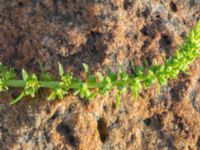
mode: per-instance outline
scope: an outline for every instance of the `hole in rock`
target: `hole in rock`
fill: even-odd
[[[169,36],[165,34],[162,34],[160,40],[159,39],[160,49],[163,50],[164,50],[168,57],[170,54],[171,46],[172,42]]]
[[[19,2],[18,5],[19,7],[23,7],[25,4],[23,2]]]
[[[177,7],[175,3],[173,2],[171,2],[170,5],[170,7],[173,12],[177,12]]]
[[[101,141],[104,143],[107,139],[108,137],[108,132],[106,123],[103,118],[100,118],[97,122],[97,126]]]
[[[74,130],[69,127],[69,126],[64,123],[62,123],[58,124],[58,126],[56,127],[56,131],[65,137],[66,140],[71,146],[76,147],[79,143],[79,139],[74,136]]]
[[[148,118],[144,120],[143,119],[143,123],[147,126],[149,126],[151,122],[151,120],[152,119]]]

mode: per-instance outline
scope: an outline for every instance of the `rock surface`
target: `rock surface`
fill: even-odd
[[[130,72],[130,60],[134,60],[135,65],[145,65],[145,59],[150,66],[155,59],[162,64],[162,53],[165,53],[167,58],[176,51],[176,46],[183,41],[185,34],[200,17],[200,4],[198,0],[87,0],[14,0],[0,0],[0,61],[10,67],[14,67],[20,76],[20,68],[25,68],[30,72],[39,72],[38,62],[43,63],[47,71],[56,74],[56,64],[59,60],[64,66],[66,71],[72,72],[79,77],[82,73],[81,63],[88,63],[93,72],[98,71],[105,71],[105,67],[109,66],[114,72],[120,63],[125,71]],[[115,110],[115,96],[114,91],[98,97],[89,103],[71,95],[66,96],[63,101],[46,102],[47,90],[40,90],[35,99],[27,98],[15,106],[10,106],[8,103],[19,91],[13,89],[6,93],[0,94],[0,150],[66,150],[70,149],[89,150],[124,150],[128,149],[149,150],[162,149],[175,150],[200,149],[200,59],[190,66],[191,75],[180,74],[177,80],[169,80],[168,86],[162,88],[161,93],[157,95],[155,86],[144,90],[137,101],[133,101],[128,93],[123,95],[119,111]]]

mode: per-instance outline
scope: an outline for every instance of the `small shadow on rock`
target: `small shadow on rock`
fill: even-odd
[[[155,130],[159,130],[162,129],[163,126],[162,115],[158,114],[155,115],[149,118],[147,118],[144,120],[143,121],[143,122],[145,125],[150,127]]]
[[[199,148],[200,148],[200,135],[196,143],[196,147]]]
[[[200,113],[200,98],[198,94],[197,95],[197,91],[193,90],[192,90],[189,95],[190,100],[195,111],[199,113]]]

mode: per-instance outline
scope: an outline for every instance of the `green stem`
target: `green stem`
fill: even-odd
[[[6,83],[5,84],[10,87],[21,87],[21,88],[25,87],[26,82],[23,80],[8,80],[4,82]],[[41,86],[41,87],[46,88],[52,88],[59,87],[59,83],[61,82],[51,81],[39,81],[39,82]]]
[[[52,88],[60,87],[60,82],[58,81],[38,81],[40,84],[42,89],[43,88],[49,88],[54,89]],[[23,80],[7,80],[6,82],[5,80],[5,85],[6,85],[10,87],[21,87],[21,88],[25,87],[25,83],[27,83]],[[99,83],[95,82],[97,83],[88,83],[88,88],[101,88],[105,85],[103,83]],[[72,89],[76,89],[80,88],[80,86],[84,83],[80,82],[76,82],[78,83],[74,83],[68,88]],[[111,85],[116,85],[120,84],[120,81],[115,81],[111,83],[113,84]]]

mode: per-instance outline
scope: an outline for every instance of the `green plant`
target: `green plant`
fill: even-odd
[[[133,74],[128,74],[120,69],[117,73],[109,72],[104,75],[98,71],[95,75],[91,75],[88,65],[84,64],[83,65],[86,75],[84,80],[82,79],[76,78],[71,74],[64,72],[62,65],[58,62],[58,68],[60,79],[60,81],[55,81],[53,77],[43,71],[40,76],[40,81],[36,75],[37,74],[29,74],[22,68],[22,80],[15,80],[15,74],[13,69],[8,69],[2,64],[0,64],[0,92],[6,91],[10,87],[23,88],[22,92],[16,99],[12,100],[10,104],[14,104],[21,100],[21,98],[25,96],[29,96],[34,97],[36,92],[41,88],[49,88],[51,92],[47,100],[52,100],[56,98],[61,99],[69,92],[67,91],[72,91],[74,95],[78,95],[82,98],[90,100],[99,94],[103,94],[110,90],[114,88],[116,89],[116,107],[119,108],[120,100],[120,95],[128,90],[130,90],[134,99],[137,99],[139,93],[141,92],[142,88],[147,88],[153,84],[153,83],[157,83],[159,89],[160,86],[167,84],[167,78],[176,78],[180,71],[185,72],[188,68],[189,64],[195,60],[199,56],[200,42],[200,23],[199,21],[187,35],[185,41],[182,46],[179,47],[175,54],[170,57],[169,59],[165,60],[163,64],[155,64],[146,68],[142,66],[136,66],[132,65]]]

